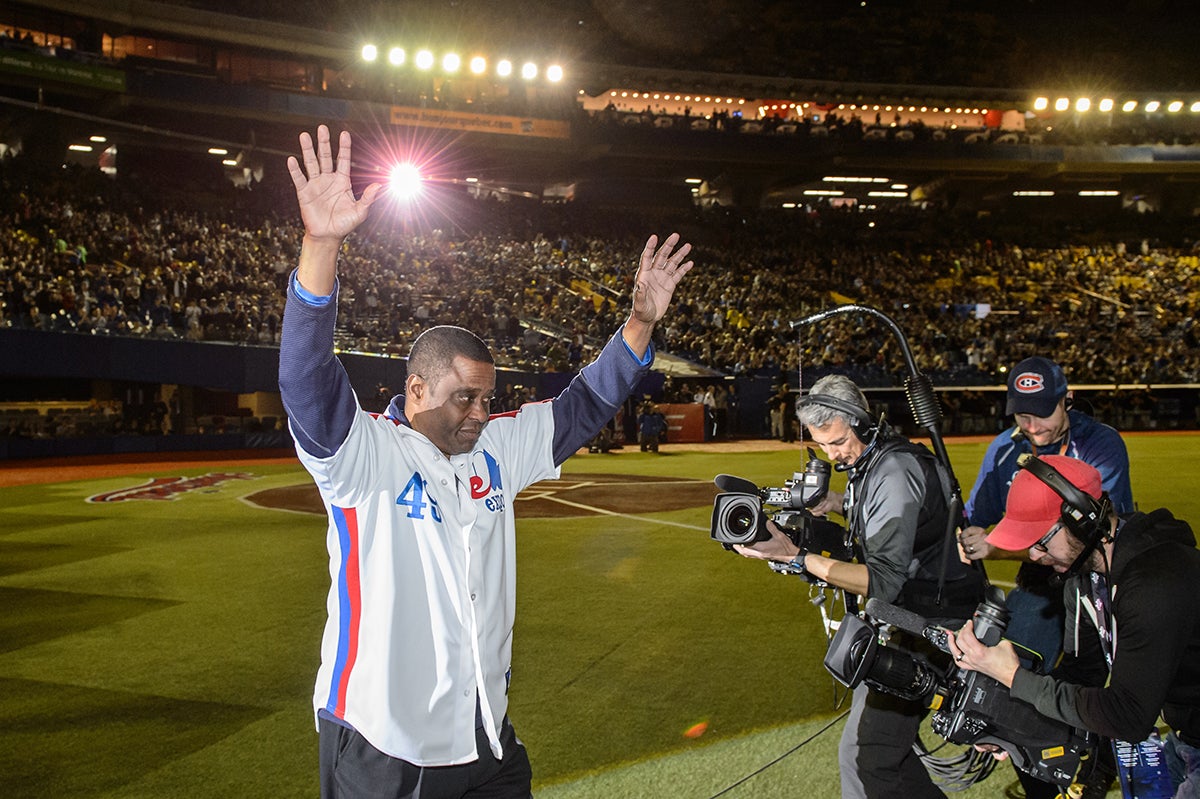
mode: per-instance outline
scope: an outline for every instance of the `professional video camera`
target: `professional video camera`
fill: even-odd
[[[763,505],[778,508],[770,517],[801,550],[816,552],[842,560],[850,560],[853,552],[840,525],[814,515],[808,510],[822,500],[828,492],[831,469],[829,463],[818,458],[812,448],[807,448],[808,458],[804,471],[796,473],[780,487],[760,488],[748,480],[727,474],[718,475],[713,482],[724,492],[715,496],[710,537],[730,550],[734,544],[751,544],[769,539],[771,535],[766,528],[767,515]]]
[[[985,674],[951,666],[940,667],[921,655],[881,643],[880,630],[856,615],[845,616],[826,654],[825,667],[841,682],[852,689],[863,682],[877,690],[924,703],[935,711],[931,720],[933,731],[954,744],[994,744],[1009,753],[1018,768],[1036,777],[1065,788],[1073,782],[1081,762],[1093,743],[1088,733],[1039,714],[1031,705],[1011,698],[1007,687]],[[939,650],[949,653],[948,630],[931,624],[917,614],[872,598],[867,601],[866,615],[882,626],[890,625],[931,642]],[[1001,640],[1009,615],[998,597],[980,603],[974,617],[974,630],[980,641],[991,647]]]

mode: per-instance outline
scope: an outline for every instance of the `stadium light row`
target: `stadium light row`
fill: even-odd
[[[1079,97],[1074,99],[1060,96],[1051,101],[1048,96],[1038,96],[1033,103],[1033,111],[1046,111],[1052,109],[1058,112],[1065,112],[1073,109],[1080,114],[1093,110],[1093,99],[1088,97]],[[1178,99],[1166,102],[1156,99],[1144,101],[1129,99],[1120,103],[1120,110],[1129,114],[1140,109],[1146,113],[1157,113],[1164,110],[1169,113],[1179,113],[1185,108],[1186,102]],[[1111,98],[1102,98],[1095,103],[1095,109],[1103,113],[1108,113],[1117,109],[1117,101]],[[1187,109],[1193,113],[1200,113],[1200,101],[1193,101]]]
[[[544,71],[537,63],[530,61],[523,63],[519,68],[509,59],[500,59],[492,66],[484,56],[476,55],[466,60],[465,69],[472,75],[481,77],[493,70],[496,77],[507,78],[517,75],[527,81],[535,80]],[[367,43],[361,49],[362,60],[369,63],[375,63],[383,56],[391,66],[399,68],[409,63],[409,54],[403,47],[390,47],[384,55],[376,44]],[[411,63],[418,71],[431,72],[439,63],[436,55],[430,49],[421,49],[412,55]],[[447,52],[441,56],[440,71],[448,75],[456,74],[464,69],[463,57],[459,53]],[[563,67],[557,64],[545,66],[544,73],[546,80],[552,83],[560,83],[565,75]]]

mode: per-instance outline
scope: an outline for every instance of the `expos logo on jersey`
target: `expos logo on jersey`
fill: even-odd
[[[505,504],[500,466],[497,460],[486,450],[480,450],[471,455],[471,467],[472,473],[469,480],[472,499],[477,500],[483,499],[485,507],[493,513],[503,511]]]

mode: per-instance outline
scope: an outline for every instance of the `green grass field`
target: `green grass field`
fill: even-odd
[[[149,465],[141,476],[0,488],[0,769],[7,797],[295,797],[316,795],[316,736],[309,707],[328,581],[322,517],[261,509],[239,500],[251,492],[308,481],[299,465],[230,465],[220,470],[255,475],[169,500],[88,504],[87,496],[137,485],[146,477],[206,474],[211,465],[179,471]],[[708,540],[709,506],[679,511],[557,520],[528,518],[519,524],[519,600],[511,715],[532,756],[538,799],[677,796],[706,799],[807,740],[795,753],[725,794],[732,797],[837,796],[836,745],[840,723],[817,735],[837,714],[833,682],[820,663],[826,645],[805,584],[728,553]],[[736,473],[761,484],[777,485],[800,465],[798,452],[738,454],[695,452],[655,455],[629,452],[580,456],[566,464],[563,474],[607,472],[710,480],[718,472]],[[1200,435],[1129,436],[1135,496],[1143,509],[1164,505],[1200,524]],[[968,490],[985,445],[952,443],[949,451]],[[1007,766],[963,796],[998,796],[1013,779]],[[990,565],[993,580],[1011,579],[1012,564]],[[701,722],[708,726],[699,738],[684,734]]]

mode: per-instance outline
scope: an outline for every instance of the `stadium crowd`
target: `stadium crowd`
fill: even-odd
[[[1185,229],[1169,237],[1102,236],[1031,224],[1003,237],[973,218],[911,209],[869,213],[825,207],[751,212],[694,209],[647,221],[646,214],[462,197],[456,226],[401,225],[383,215],[344,252],[339,343],[346,349],[400,354],[416,332],[431,324],[452,323],[476,329],[488,339],[504,366],[565,372],[588,360],[616,323],[622,296],[627,294],[639,237],[649,224],[678,229],[695,243],[703,275],[681,291],[678,312],[660,332],[662,350],[729,375],[787,376],[803,365],[813,377],[835,368],[867,386],[896,385],[903,363],[890,334],[866,330],[861,319],[845,317],[792,331],[789,322],[849,300],[881,309],[904,329],[921,368],[941,384],[977,385],[1002,383],[1001,369],[1032,353],[1052,352],[1076,383],[1188,383],[1200,380],[1200,346],[1195,320],[1200,289],[1200,255]],[[73,167],[54,177],[27,172],[17,158],[0,167],[3,231],[0,235],[0,325],[28,329],[273,345],[278,342],[283,283],[296,258],[299,231],[293,224],[225,197],[207,210],[193,198],[180,205],[135,194],[120,182]]]

